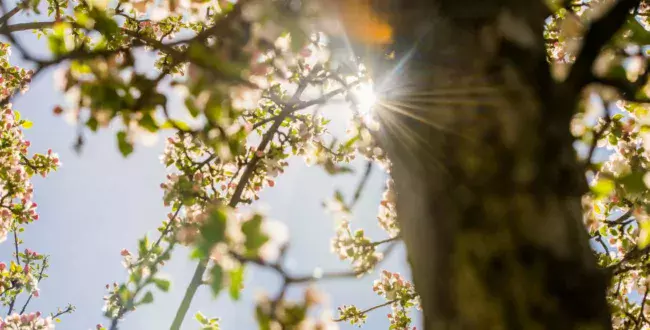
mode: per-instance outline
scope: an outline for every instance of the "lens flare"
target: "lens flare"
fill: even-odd
[[[354,94],[357,100],[357,105],[360,113],[365,116],[370,114],[374,105],[377,103],[377,96],[374,91],[372,84],[368,83],[361,83],[355,91]]]

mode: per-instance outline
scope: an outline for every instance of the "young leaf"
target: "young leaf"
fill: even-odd
[[[168,292],[170,288],[171,283],[169,280],[165,279],[158,278],[154,278],[153,281],[157,288],[158,287],[161,291],[166,292]]]
[[[241,291],[243,287],[244,273],[244,268],[245,267],[241,266],[231,271],[230,272],[230,284],[229,291],[230,295],[233,300],[239,300]]]
[[[127,136],[126,132],[122,131],[121,131],[117,133],[118,147],[123,156],[125,157],[132,153],[134,148],[132,144],[131,143],[127,141]]]
[[[154,301],[154,297],[152,292],[151,291],[147,291],[144,296],[141,300],[139,304],[148,304],[153,302]]]
[[[246,237],[245,244],[248,254],[255,255],[260,248],[269,240],[269,237],[262,231],[261,227],[263,218],[259,215],[255,215],[252,219],[242,224],[242,231]]]
[[[214,297],[217,297],[222,288],[223,276],[223,270],[220,265],[216,264],[215,264],[210,271],[211,278],[210,281],[210,285]]]

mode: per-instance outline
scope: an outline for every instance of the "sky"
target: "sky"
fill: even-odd
[[[14,108],[35,125],[24,133],[32,143],[31,151],[44,153],[49,147],[59,154],[63,166],[46,179],[34,178],[35,200],[38,204],[39,220],[29,225],[24,235],[25,247],[50,256],[50,277],[40,282],[41,296],[32,300],[28,311],[50,312],[71,303],[77,308],[73,314],[64,316],[57,329],[83,330],[93,329],[97,323],[108,324],[102,313],[105,284],[125,281],[127,274],[121,264],[120,249],[135,250],[138,239],[149,233],[150,237],[157,237],[155,229],[170,211],[163,206],[161,185],[167,172],[157,159],[163,149],[162,137],[153,147],[136,146],[136,151],[125,160],[117,150],[114,131],[102,130],[98,133],[85,132],[86,144],[80,155],[72,149],[77,129],[52,113],[53,106],[63,103],[63,96],[54,86],[53,69],[35,78],[28,92],[13,99]],[[317,266],[326,271],[347,270],[350,266],[330,252],[330,240],[334,235],[334,221],[320,205],[338,189],[352,196],[365,162],[359,159],[353,164],[358,170],[358,174],[332,177],[319,167],[307,167],[301,159],[293,159],[287,171],[277,179],[275,187],[264,191],[258,204],[272,218],[286,223],[291,234],[287,266],[294,274],[310,274]],[[198,329],[198,324],[192,315],[199,310],[209,317],[221,317],[222,329],[257,329],[253,312],[255,295],[262,290],[273,294],[279,290],[280,278],[270,271],[248,266],[244,291],[241,300],[234,302],[224,293],[214,301],[207,287],[202,288],[195,298],[182,329]],[[173,282],[169,293],[155,292],[155,302],[127,315],[119,329],[129,330],[168,329],[196,265],[189,257],[188,249],[176,249],[172,261],[161,270]],[[377,270],[384,269],[409,275],[403,247],[399,246],[374,273],[362,279],[333,280],[319,283],[317,287],[329,295],[329,306],[333,309],[344,304],[354,304],[363,309],[385,302],[372,292],[372,281],[378,277]],[[352,228],[365,228],[369,236],[376,240],[385,239],[386,235],[378,226],[376,212],[387,176],[376,166],[354,213]],[[370,313],[365,329],[388,329],[388,307]],[[25,32],[20,39],[37,55],[49,56],[44,42]],[[324,109],[323,113],[343,121],[348,110],[341,104]],[[9,260],[13,241],[7,240],[0,247],[2,259]],[[24,65],[15,51],[11,58],[13,65]],[[301,286],[289,292],[289,297],[301,297]],[[341,329],[356,329],[349,325],[341,324]]]

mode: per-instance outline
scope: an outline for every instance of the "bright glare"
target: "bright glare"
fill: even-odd
[[[369,83],[363,83],[356,89],[355,94],[358,104],[358,108],[361,114],[366,115],[370,114],[373,107],[377,101],[377,97],[374,91],[373,86]]]

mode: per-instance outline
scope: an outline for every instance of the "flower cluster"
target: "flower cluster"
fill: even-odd
[[[20,224],[28,223],[38,219],[36,211],[37,204],[32,201],[33,189],[30,179],[32,175],[37,174],[45,176],[51,171],[56,170],[60,164],[57,154],[49,150],[46,155],[38,154],[28,157],[28,149],[31,143],[24,139],[22,129],[30,127],[32,122],[21,119],[19,113],[11,110],[7,105],[0,114],[0,126],[3,130],[0,139],[0,240],[6,239],[7,232],[12,228]]]
[[[14,66],[11,66],[8,60],[11,53],[10,45],[7,43],[0,43],[0,99],[4,100],[12,95],[18,90],[23,93],[27,91],[34,71]]]
[[[374,282],[373,289],[376,293],[384,298],[391,303],[392,313],[387,314],[391,324],[390,329],[399,330],[415,330],[415,327],[410,327],[412,321],[408,313],[408,309],[413,308],[420,309],[420,300],[412,284],[406,280],[398,273],[392,273],[384,270],[381,274],[380,278]]]
[[[367,317],[367,313],[363,312],[357,307],[353,305],[345,305],[338,307],[339,320],[346,321],[353,325],[361,325],[366,322]]]
[[[391,178],[386,183],[386,189],[382,196],[378,212],[378,219],[380,227],[387,232],[390,237],[396,237],[399,233],[399,229],[397,221],[396,206],[396,198],[394,188],[394,184]]]
[[[367,237],[363,229],[358,229],[353,232],[350,226],[350,211],[344,203],[340,194],[337,194],[336,198],[328,203],[329,209],[333,212],[337,222],[336,235],[331,242],[331,250],[338,255],[341,260],[350,260],[353,266],[355,271],[359,273],[370,272],[379,261],[384,257],[376,248],[378,244],[376,244]]]
[[[36,313],[23,314],[19,314],[15,313],[6,317],[6,318],[0,320],[0,329],[5,330],[53,330],[55,327],[52,318],[48,316],[48,317],[43,318],[40,312],[34,312]]]
[[[7,295],[12,297],[23,291],[25,291],[35,296],[39,296],[38,285],[38,278],[33,273],[32,268],[39,267],[35,262],[31,263],[27,262],[24,267],[12,261],[11,261],[9,265],[0,262],[0,294],[11,293]]]
[[[332,239],[332,248],[333,252],[337,253],[341,260],[350,259],[356,272],[367,272],[373,269],[374,267],[383,257],[381,253],[376,251],[376,246],[369,238],[365,236],[363,229],[358,229],[352,233],[349,221],[345,219],[341,219],[335,235],[337,236]]]
[[[52,317],[43,317],[40,312],[25,313],[31,298],[40,297],[38,283],[47,276],[46,270],[49,266],[47,257],[28,248],[19,251],[23,242],[18,235],[25,230],[25,225],[38,220],[37,205],[33,200],[33,186],[31,180],[34,175],[45,177],[61,165],[58,155],[49,149],[45,154],[30,154],[31,142],[25,139],[23,130],[31,128],[32,123],[21,117],[20,113],[12,109],[12,105],[8,99],[18,92],[26,92],[33,75],[33,71],[13,66],[9,62],[10,49],[8,44],[0,42],[0,98],[3,102],[0,108],[0,242],[6,240],[9,232],[13,232],[15,250],[14,259],[9,262],[0,262],[0,303],[9,307],[7,316],[0,320],[0,329],[12,329],[37,330],[54,329]],[[24,293],[29,296],[20,313],[13,313],[18,297]],[[70,306],[64,311],[60,311],[57,316],[70,312],[75,308]]]
[[[382,271],[379,279],[374,282],[373,286],[373,290],[387,301],[386,303],[366,310],[361,310],[357,307],[353,305],[345,305],[338,308],[340,321],[346,321],[354,325],[360,325],[366,322],[368,312],[377,308],[390,305],[392,310],[387,316],[390,322],[390,330],[416,330],[416,327],[411,327],[412,319],[408,313],[409,309],[414,308],[420,309],[420,304],[419,297],[411,283],[407,281],[398,273],[392,273],[385,270]]]
[[[123,258],[123,264],[129,274],[129,280],[125,283],[119,284],[114,282],[112,286],[107,284],[106,288],[109,292],[104,298],[105,303],[103,309],[105,315],[111,318],[119,319],[123,317],[126,312],[134,310],[138,305],[148,304],[153,302],[153,293],[150,291],[142,292],[148,287],[153,286],[166,293],[170,288],[171,282],[159,275],[159,268],[167,262],[171,257],[171,252],[174,246],[173,240],[172,242],[164,246],[160,243],[163,239],[170,240],[168,228],[160,228],[162,236],[159,242],[151,242],[146,236],[138,242],[138,254],[136,259],[129,250],[124,249],[119,253]],[[170,217],[170,221],[175,220]]]
[[[373,291],[384,298],[389,301],[393,301],[403,307],[409,308],[407,307],[419,306],[419,298],[412,284],[406,280],[398,273],[393,273],[386,270],[382,271],[379,279],[374,282],[373,287]]]

